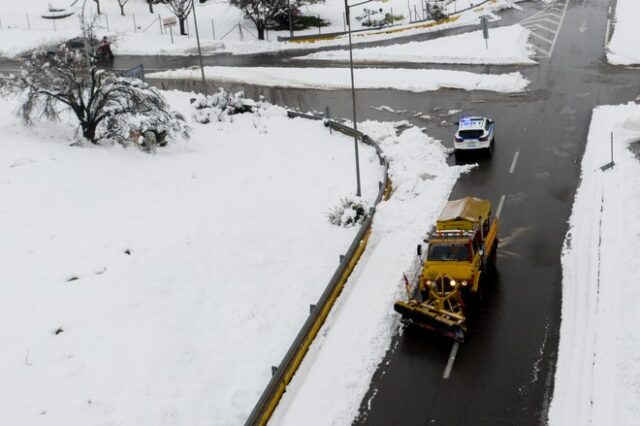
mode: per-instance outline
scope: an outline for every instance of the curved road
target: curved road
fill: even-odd
[[[427,134],[449,141],[453,131],[450,123],[460,114],[482,114],[495,118],[497,123],[497,149],[492,159],[481,159],[478,167],[460,179],[453,191],[452,199],[471,194],[492,200],[496,209],[501,205],[501,245],[499,251],[499,273],[477,317],[471,322],[468,341],[458,347],[450,371],[445,374],[449,359],[454,354],[452,341],[411,328],[405,329],[396,336],[363,401],[357,424],[384,425],[545,425],[553,389],[561,303],[561,273],[560,256],[580,172],[580,164],[593,108],[598,105],[628,102],[640,94],[640,81],[637,70],[609,66],[603,53],[610,0],[563,0],[557,2],[555,14],[562,22],[559,32],[532,38],[543,53],[538,66],[520,69],[533,83],[528,93],[511,95],[451,90],[418,94],[385,90],[361,90],[357,91],[359,120],[408,120],[417,125],[427,127]],[[329,104],[333,116],[350,117],[350,91],[335,92],[252,88],[253,94],[262,93],[272,102],[321,112]],[[418,117],[416,113],[432,115],[431,120]],[[448,110],[462,110],[459,114],[449,115]],[[397,112],[387,112],[379,106],[386,106]],[[497,67],[479,67],[483,72]]]
[[[556,34],[540,29],[532,39],[540,48],[539,65],[520,69],[532,82],[529,92],[514,95],[446,90],[418,94],[388,90],[361,90],[357,91],[358,119],[406,120],[425,128],[430,136],[449,142],[453,131],[450,123],[462,114],[480,114],[496,118],[496,151],[491,159],[480,159],[478,167],[460,179],[453,191],[452,198],[473,195],[492,200],[496,209],[501,206],[501,241],[498,260],[498,275],[477,317],[472,320],[467,341],[455,349],[452,341],[412,328],[404,329],[396,336],[363,401],[357,424],[380,425],[545,425],[553,389],[561,303],[561,273],[560,256],[580,172],[580,165],[593,107],[598,105],[628,102],[640,94],[638,71],[608,65],[603,55],[610,0],[558,0],[552,12],[562,24]],[[350,91],[329,91],[242,87],[249,96],[263,95],[271,102],[301,109],[322,111],[329,105],[333,116],[350,118],[351,114]],[[268,55],[210,57],[205,60],[208,65],[300,65],[289,59],[293,52]],[[169,68],[195,64],[196,58],[144,58],[145,68]],[[540,12],[540,2],[520,3],[526,12],[508,11],[500,24],[509,24]],[[511,72],[514,67],[456,67],[479,72]],[[140,58],[120,58],[115,67],[127,68],[140,62]],[[0,68],[11,68],[11,62],[0,60]],[[447,30],[447,35],[467,30]],[[462,110],[452,116],[448,110]],[[454,359],[445,375],[452,354]]]

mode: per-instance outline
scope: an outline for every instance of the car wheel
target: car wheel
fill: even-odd
[[[490,144],[488,149],[487,150],[488,155],[491,156],[493,154],[495,146],[495,139],[493,139]]]

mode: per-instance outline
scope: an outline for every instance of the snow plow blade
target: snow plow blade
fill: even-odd
[[[413,324],[439,333],[459,342],[464,342],[466,328],[464,325],[464,318],[452,313],[444,311],[438,311],[428,306],[424,306],[414,301],[407,302],[397,301],[394,305],[394,310],[402,315],[403,319]]]

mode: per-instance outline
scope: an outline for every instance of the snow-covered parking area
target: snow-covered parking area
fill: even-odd
[[[75,128],[66,122],[25,128],[13,114],[15,101],[1,100],[0,217],[0,324],[3,342],[0,352],[0,423],[10,425],[212,425],[242,424],[270,377],[270,366],[279,362],[308,313],[309,305],[316,302],[357,230],[330,225],[325,214],[343,197],[355,191],[353,139],[324,129],[321,122],[287,118],[284,109],[267,105],[256,114],[233,115],[233,121],[203,125],[192,122],[193,138],[158,150],[156,156],[116,147],[70,147]],[[360,146],[360,160],[364,198],[375,199],[383,170],[372,147]],[[189,93],[163,92],[174,108],[190,116]]]

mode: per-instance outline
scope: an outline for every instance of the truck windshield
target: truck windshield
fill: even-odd
[[[445,261],[469,261],[469,252],[467,244],[463,243],[456,244],[445,244],[429,245],[428,260]]]

